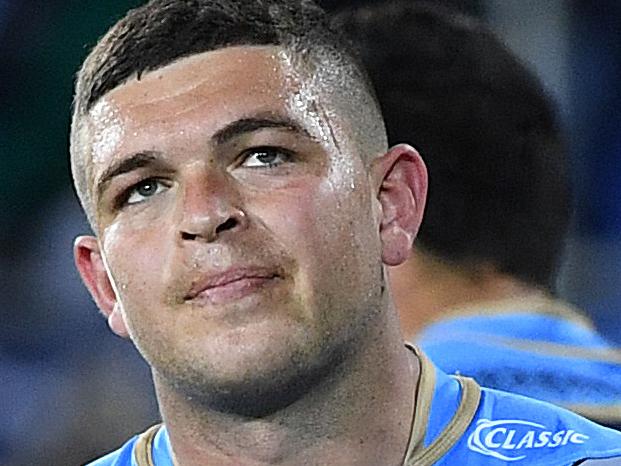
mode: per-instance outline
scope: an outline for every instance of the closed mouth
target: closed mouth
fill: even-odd
[[[185,301],[200,300],[206,300],[215,304],[241,298],[256,291],[260,288],[282,277],[272,269],[254,269],[237,269],[209,276],[197,281],[185,297]]]

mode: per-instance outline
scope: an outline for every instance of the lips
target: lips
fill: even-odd
[[[207,275],[194,282],[190,290],[185,297],[185,301],[200,301],[204,300],[214,304],[220,304],[242,298],[257,291],[261,288],[272,283],[276,280],[282,278],[281,274],[273,268],[250,267],[248,268],[239,268],[231,269],[221,273]]]

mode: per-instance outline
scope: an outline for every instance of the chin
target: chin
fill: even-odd
[[[203,391],[203,402],[207,404],[210,409],[225,413],[246,417],[259,418],[267,416],[290,406],[309,395],[324,381],[328,379],[338,365],[333,362],[329,364],[317,364],[316,359],[310,365],[303,361],[295,361],[295,354],[287,365],[272,364],[262,367],[256,367],[250,372],[246,372],[242,377],[213,380],[212,390]]]
[[[235,335],[227,334],[211,341],[209,347],[190,360],[169,362],[159,371],[166,383],[201,405],[215,411],[247,417],[263,417],[287,407],[302,398],[333,374],[342,360],[341,351],[331,351],[329,342],[312,341],[298,333],[289,328],[288,332],[272,330],[268,336],[246,330]]]

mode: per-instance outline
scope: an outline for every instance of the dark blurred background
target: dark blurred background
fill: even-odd
[[[0,465],[77,465],[118,446],[129,436],[156,421],[158,416],[147,368],[130,344],[112,335],[79,280],[72,263],[72,239],[89,230],[70,187],[68,160],[68,133],[74,74],[91,46],[124,11],[143,2],[135,0],[0,0],[0,317]],[[439,1],[484,18],[505,40],[510,47],[536,70],[559,107],[570,142],[573,174],[577,201],[574,226],[568,241],[566,261],[558,281],[562,296],[583,308],[608,338],[621,344],[621,223],[621,23],[621,2],[614,0],[489,0]],[[365,2],[327,1],[319,2],[329,9]]]

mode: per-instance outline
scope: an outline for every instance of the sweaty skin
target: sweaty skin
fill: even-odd
[[[115,118],[88,118],[91,147],[112,134],[119,138],[87,162],[98,237],[80,237],[76,244],[76,262],[85,281],[116,334],[128,335],[152,368],[161,410],[178,464],[369,464],[401,464],[405,453],[414,406],[413,394],[418,376],[418,362],[403,346],[396,316],[385,287],[383,263],[394,266],[406,258],[423,213],[427,174],[418,154],[408,146],[398,146],[369,163],[340,129],[333,139],[317,137],[317,114],[306,118],[290,105],[299,90],[299,76],[283,76],[282,54],[274,47],[234,47],[188,57],[115,88],[100,102]],[[321,121],[322,128],[346,128],[338,121]],[[318,91],[313,108],[327,108]]]
[[[106,159],[112,156],[117,149],[123,135],[124,127],[114,106],[104,99],[96,104],[90,112],[90,116],[95,126],[99,128],[93,140],[92,147],[92,160],[99,163],[105,163]]]

